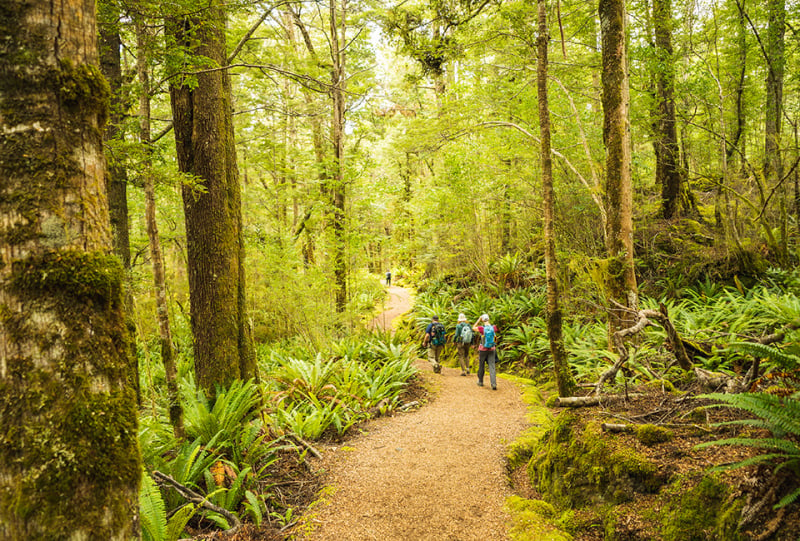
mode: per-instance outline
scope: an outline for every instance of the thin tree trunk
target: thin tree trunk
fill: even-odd
[[[150,44],[144,22],[139,15],[134,17],[137,42],[137,73],[140,85],[139,109],[140,141],[146,156],[143,168],[145,199],[145,218],[152,263],[161,354],[165,372],[169,405],[169,415],[175,436],[180,439],[184,438],[183,410],[181,406],[177,378],[177,370],[169,317],[169,309],[167,301],[164,262],[156,218],[155,183],[151,165],[151,128],[150,83],[147,63]]]
[[[632,208],[631,151],[628,108],[629,98],[625,30],[625,0],[599,0],[602,40],[602,100],[604,116],[603,135],[606,151],[605,205],[607,212],[606,246],[608,257],[608,268],[606,284],[607,294],[621,304],[635,311],[638,304],[638,296],[634,265]],[[610,309],[609,315],[609,337],[616,331],[632,326],[632,319],[629,312]]]
[[[336,0],[330,0],[330,41],[332,65],[331,72],[331,95],[333,111],[331,129],[331,135],[333,150],[333,159],[329,190],[332,208],[332,222],[334,249],[333,266],[335,286],[335,304],[337,312],[341,313],[345,311],[347,300],[347,264],[346,260],[345,211],[344,131],[345,109],[345,54],[340,45],[346,38],[346,25],[347,7],[346,0],[342,0],[341,19],[341,31],[337,25]]]
[[[763,176],[766,189],[778,189],[777,185],[783,176],[783,171],[781,153],[781,129],[783,94],[783,86],[785,67],[785,0],[767,0],[768,24],[765,47],[767,70],[766,86],[764,166]],[[778,249],[778,258],[782,265],[788,264],[788,254],[782,246],[786,245],[782,242],[774,247]],[[781,231],[785,231],[785,220],[782,219]],[[782,195],[786,191],[781,189]],[[786,239],[784,234],[781,239]]]
[[[571,396],[578,390],[570,371],[566,351],[564,345],[562,327],[562,312],[559,304],[558,269],[555,240],[554,219],[555,196],[553,187],[549,106],[547,82],[549,33],[547,24],[545,0],[538,0],[537,77],[537,88],[540,130],[540,138],[542,169],[542,184],[544,208],[545,265],[547,290],[547,328],[555,376],[560,396]]]
[[[129,234],[129,217],[127,199],[127,169],[117,161],[121,158],[112,153],[110,143],[122,139],[121,125],[124,119],[123,112],[126,108],[123,87],[121,57],[121,40],[119,32],[120,14],[114,8],[101,11],[107,19],[98,22],[101,70],[109,83],[110,87],[110,117],[104,133],[105,151],[107,165],[106,186],[112,235],[113,251],[120,259],[126,271],[125,294],[126,325],[131,338],[129,356],[135,369],[131,373],[132,378],[130,384],[136,391],[137,403],[141,404],[138,364],[135,335],[136,327],[133,317],[135,313],[135,305],[130,282],[131,256]]]
[[[202,181],[205,192],[201,193],[189,186],[182,187],[186,224],[188,271],[190,291],[190,308],[194,345],[196,379],[199,386],[209,395],[214,395],[216,385],[228,386],[235,379],[249,379],[257,376],[245,305],[244,254],[240,193],[233,136],[229,74],[225,70],[214,70],[196,74],[197,86],[191,86],[179,79],[174,79],[170,91],[179,170],[196,176]],[[225,66],[225,8],[218,0],[214,0],[206,11],[170,20],[168,28],[178,43],[196,55],[202,56],[220,66]]]
[[[94,2],[83,0],[3,0],[0,29],[0,215],[0,430],[0,539],[104,539],[125,541],[138,537],[135,525],[141,464],[138,440],[136,396],[129,383],[133,377],[123,305],[123,267],[112,251],[102,138],[110,89],[98,67]]]

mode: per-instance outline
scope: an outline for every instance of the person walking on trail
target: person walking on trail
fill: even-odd
[[[444,347],[446,340],[444,327],[439,321],[439,317],[435,315],[432,319],[431,323],[426,327],[425,336],[422,343],[428,348],[428,361],[432,364],[434,373],[441,373],[441,365],[439,361],[440,355]]]
[[[477,373],[478,382],[477,385],[482,387],[485,370],[485,365],[488,364],[491,386],[492,390],[497,390],[496,379],[496,347],[497,327],[490,323],[488,314],[483,314],[473,327],[474,332],[481,334],[478,348],[479,358],[479,365]]]
[[[470,372],[471,367],[470,352],[474,334],[472,327],[469,323],[465,314],[461,313],[458,316],[458,322],[456,326],[453,340],[457,347],[460,365],[462,371],[461,376],[467,376]]]
[[[391,271],[387,271],[386,274],[386,286],[389,287],[391,286]]]

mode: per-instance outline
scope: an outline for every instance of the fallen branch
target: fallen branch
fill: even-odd
[[[171,477],[158,471],[154,471],[151,476],[156,480],[170,485],[183,497],[187,500],[209,510],[217,513],[223,516],[233,526],[221,533],[226,536],[232,535],[241,528],[242,524],[238,517],[227,510],[209,502],[206,498],[187,487],[179,483]]]
[[[668,342],[679,364],[683,370],[688,371],[693,368],[693,364],[686,351],[683,341],[669,318],[666,306],[662,304],[659,311],[649,310],[642,310],[636,311],[636,323],[631,327],[613,332],[612,341],[619,355],[618,359],[609,369],[602,373],[595,386],[595,394],[599,396],[603,386],[606,382],[615,378],[617,373],[629,358],[629,354],[624,342],[626,337],[640,332],[655,321],[665,329]],[[611,302],[619,309],[631,312],[634,311],[612,300]]]
[[[319,459],[323,458],[321,454],[308,442],[299,436],[293,433],[288,435],[293,439],[299,444],[303,447],[307,449],[312,455]]]
[[[563,397],[557,397],[552,405],[555,407],[583,407],[600,405],[603,401],[621,400],[625,400],[629,398],[636,398],[642,396],[641,394],[631,394],[627,396],[621,395],[611,395],[603,397],[595,396]]]

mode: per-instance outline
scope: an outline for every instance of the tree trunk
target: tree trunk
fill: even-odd
[[[335,306],[338,313],[345,312],[347,300],[347,264],[346,260],[345,209],[344,132],[345,108],[345,53],[340,44],[344,44],[346,37],[346,0],[342,0],[341,17],[341,29],[337,26],[336,7],[336,0],[330,0],[330,44],[332,65],[331,72],[331,97],[333,110],[331,128],[331,136],[333,151],[332,169],[328,179],[330,183],[328,188],[332,210],[332,224],[334,248],[333,265],[335,288]]]
[[[655,41],[655,55],[657,60],[656,75],[656,106],[654,123],[655,131],[654,148],[656,160],[656,185],[661,186],[662,202],[661,211],[663,219],[669,219],[687,213],[690,209],[690,199],[687,192],[685,175],[680,165],[680,154],[677,135],[674,94],[674,60],[671,40],[672,17],[670,0],[653,0],[653,21]]]
[[[0,539],[101,539],[128,540],[139,536],[134,527],[142,462],[138,448],[136,396],[129,384],[134,366],[128,356],[128,335],[123,312],[123,267],[112,253],[102,140],[103,125],[107,117],[109,88],[97,65],[98,61],[94,3],[90,0],[4,0],[0,14],[0,111],[0,349]]]
[[[607,294],[621,304],[635,310],[638,304],[638,297],[633,258],[634,254],[633,243],[631,164],[631,147],[628,116],[629,98],[625,36],[626,17],[624,0],[599,0],[599,15],[601,23],[602,59],[602,101],[604,116],[603,135],[606,151],[605,206],[607,210],[607,219],[605,241],[609,261],[606,283]],[[609,321],[609,335],[618,330],[630,327],[633,323],[630,315],[627,311],[610,310]]]
[[[183,412],[180,400],[177,378],[177,370],[169,317],[169,310],[166,293],[166,283],[163,257],[156,218],[155,183],[150,161],[151,149],[151,128],[150,85],[148,65],[149,38],[144,24],[139,15],[134,15],[137,44],[137,73],[140,85],[139,109],[140,141],[146,156],[143,166],[145,201],[145,220],[151,255],[156,301],[157,318],[159,330],[161,357],[164,366],[169,404],[169,416],[176,438],[182,439],[185,435],[183,420]]]
[[[131,372],[131,385],[136,391],[137,403],[141,404],[135,332],[136,325],[134,320],[135,306],[129,279],[131,263],[127,193],[127,172],[124,166],[117,161],[120,157],[112,155],[110,143],[123,138],[120,128],[124,119],[123,112],[127,106],[123,93],[121,57],[121,40],[119,32],[120,13],[110,5],[103,10],[98,10],[99,16],[104,18],[98,21],[100,53],[100,67],[110,86],[110,117],[104,133],[105,153],[107,163],[106,186],[112,235],[113,251],[120,258],[127,275],[124,297],[125,301],[126,323],[131,338],[129,356],[136,369]]]
[[[570,372],[566,351],[564,345],[562,327],[562,314],[559,303],[558,268],[556,253],[554,222],[555,197],[553,188],[549,105],[547,83],[549,34],[547,25],[545,0],[538,0],[537,77],[537,88],[540,129],[541,158],[542,162],[542,183],[544,211],[545,263],[547,291],[547,330],[553,362],[554,372],[560,396],[573,396],[577,388]]]
[[[198,385],[209,395],[214,395],[216,385],[228,386],[234,379],[248,379],[256,377],[255,361],[245,309],[244,255],[240,193],[233,136],[229,77],[226,70],[205,70],[196,75],[196,86],[186,84],[184,80],[174,79],[170,89],[179,171],[195,175],[202,182],[205,192],[200,192],[187,185],[182,188],[186,223],[188,272],[190,292],[190,311],[194,341],[195,371]],[[221,2],[214,0],[208,10],[169,21],[169,29],[179,45],[186,47],[192,54],[204,57],[220,67],[225,65],[225,12]]]
[[[763,173],[766,189],[778,189],[778,182],[783,178],[783,171],[781,155],[781,128],[783,93],[783,84],[785,68],[785,0],[768,0],[767,4],[768,22],[766,37],[765,50],[767,66],[766,93],[764,165]],[[788,263],[788,253],[782,248],[783,244],[775,246],[778,250],[778,259],[784,265]],[[780,194],[785,195],[785,189],[780,189]]]

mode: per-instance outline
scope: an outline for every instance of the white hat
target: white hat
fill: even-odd
[[[461,322],[467,321],[467,319],[464,313],[459,313],[458,317],[458,321]]]
[[[489,315],[485,313],[479,318],[484,321],[489,321]]]

